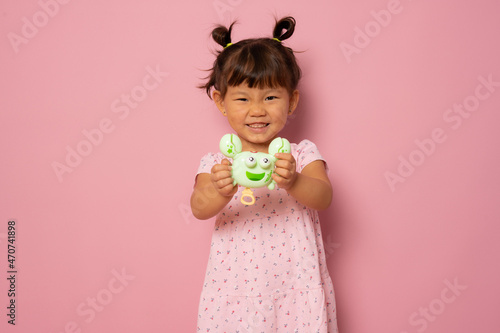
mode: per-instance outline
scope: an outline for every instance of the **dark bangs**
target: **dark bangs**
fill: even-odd
[[[232,54],[225,59],[220,77],[224,82],[219,81],[217,85],[223,95],[225,95],[228,86],[236,86],[245,83],[251,88],[255,87],[259,89],[285,87],[290,94],[296,89],[300,76],[300,70],[296,62],[292,51],[281,45],[276,46],[279,42],[268,39],[254,39],[230,46],[234,48]]]
[[[206,91],[207,95],[212,98],[211,93],[212,87],[220,92],[221,98],[225,96],[228,86],[236,86],[245,83],[252,88],[272,88],[285,87],[290,95],[296,89],[301,76],[301,72],[292,49],[282,43],[293,35],[296,23],[295,18],[288,16],[277,21],[273,30],[272,38],[266,38],[246,39],[233,44],[231,34],[234,22],[227,28],[221,25],[214,28],[211,35],[215,42],[224,48],[218,52],[206,83],[198,86]]]

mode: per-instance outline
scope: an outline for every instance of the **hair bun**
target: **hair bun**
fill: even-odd
[[[294,18],[289,16],[290,17],[285,17],[278,21],[277,21],[273,31],[273,38],[277,38],[281,41],[285,40],[292,36],[293,33],[295,28],[296,22]],[[283,34],[283,30],[285,30],[284,32]]]
[[[224,26],[220,25],[218,26],[213,30],[211,35],[215,42],[224,47],[229,43],[231,43],[231,33],[234,23],[232,23],[229,28],[229,29]]]

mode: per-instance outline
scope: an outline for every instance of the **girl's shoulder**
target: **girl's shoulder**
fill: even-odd
[[[296,149],[294,150],[300,153],[307,150],[317,150],[317,146],[311,141],[307,139],[305,139],[297,143],[291,143],[292,149],[293,152],[294,148]]]
[[[211,171],[212,167],[216,164],[220,164],[224,158],[226,158],[221,152],[213,153],[214,152],[210,152],[206,154],[201,158],[199,169],[198,167],[198,173],[211,173]]]
[[[297,143],[292,143],[291,146],[292,150],[292,154],[296,161],[298,170],[301,171],[305,166],[314,161],[319,160],[326,162],[319,151],[315,143],[309,140],[305,139]]]

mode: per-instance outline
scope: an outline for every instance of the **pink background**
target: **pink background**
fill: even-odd
[[[285,43],[297,50],[303,73],[300,107],[283,133],[294,143],[306,137],[317,144],[329,164],[334,193],[334,204],[321,214],[328,264],[337,294],[340,333],[497,332],[499,325],[500,294],[499,153],[500,88],[499,5],[497,1],[406,0],[348,1],[268,1],[260,0],[158,1],[25,1],[3,0],[0,6],[1,157],[0,192],[0,326],[2,332],[195,332],[198,301],[208,256],[213,220],[198,221],[189,212],[189,197],[201,155],[218,149],[218,140],[231,129],[204,93],[195,88],[213,61],[210,33],[213,24],[240,20],[233,33],[234,40],[271,34],[274,16],[294,15],[298,22],[295,35]],[[7,325],[7,221],[17,220],[17,326]],[[65,165],[69,148],[86,154],[57,176],[53,164]],[[135,99],[127,105],[121,98],[132,93]],[[93,145],[83,133],[93,133]],[[487,87],[479,78],[495,82]],[[156,80],[147,71],[159,71]]]

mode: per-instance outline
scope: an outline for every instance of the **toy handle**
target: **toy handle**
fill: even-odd
[[[244,188],[246,189],[242,191],[241,202],[242,203],[246,205],[251,205],[255,204],[255,198],[251,189],[249,188]],[[246,198],[248,198],[251,200],[246,200]]]

